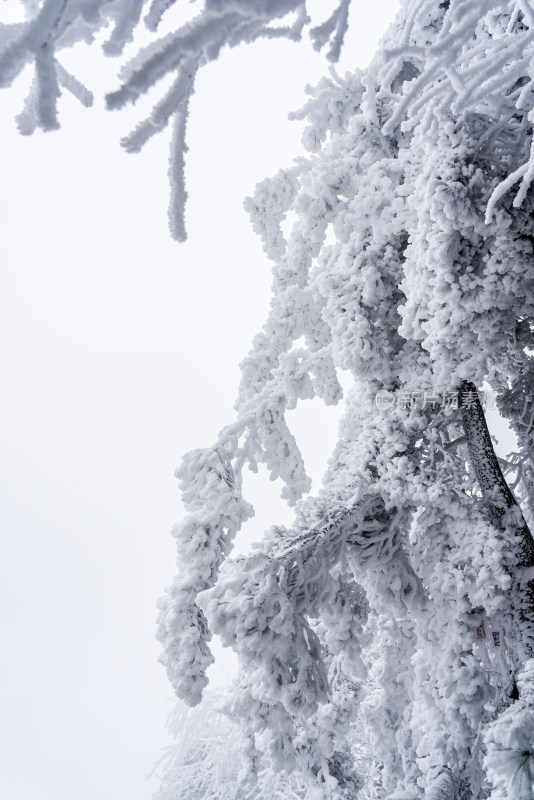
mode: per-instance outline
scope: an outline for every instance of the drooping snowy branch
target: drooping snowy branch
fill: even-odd
[[[154,135],[165,129],[172,119],[174,123],[169,172],[171,192],[169,215],[171,234],[180,242],[186,238],[184,217],[186,198],[184,171],[188,105],[198,70],[218,57],[223,48],[252,43],[261,38],[283,38],[299,42],[305,28],[312,24],[304,0],[207,0],[197,15],[177,29],[160,36],[156,33],[166,12],[177,0],[43,0],[27,4],[28,22],[2,26],[0,33],[0,87],[10,86],[27,65],[34,64],[34,80],[18,123],[21,132],[28,135],[38,128],[48,131],[59,127],[57,104],[62,85],[86,106],[93,103],[92,93],[78,79],[67,72],[58,59],[59,52],[80,42],[92,42],[98,33],[112,28],[102,47],[106,56],[118,56],[133,39],[145,10],[144,22],[153,39],[120,69],[121,87],[106,96],[108,109],[118,109],[129,103],[134,103],[167,75],[173,75],[172,87],[155,104],[149,117],[142,122],[121,143],[128,152],[137,152]],[[310,30],[316,49],[330,44],[328,57],[332,62],[338,59],[348,20],[349,0],[339,0],[339,5],[325,23]]]
[[[205,672],[213,660],[208,644],[211,636],[204,614],[197,604],[198,593],[212,586],[217,581],[219,567],[230,549],[233,537],[244,521],[253,514],[253,508],[241,498],[240,487],[234,476],[231,464],[220,449],[194,451],[187,456],[177,474],[182,484],[184,504],[189,514],[173,532],[177,542],[179,575],[160,603],[160,613],[158,619],[158,638],[163,644],[162,662],[166,667],[169,679],[177,694],[193,704],[200,702],[201,694],[207,682]]]

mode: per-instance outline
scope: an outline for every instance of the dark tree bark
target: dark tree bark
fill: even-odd
[[[480,487],[486,512],[492,524],[502,533],[513,534],[516,540],[509,542],[514,549],[516,557],[514,570],[511,576],[513,582],[511,589],[516,626],[516,635],[517,643],[522,651],[521,655],[528,658],[534,656],[534,578],[531,574],[534,566],[534,540],[518,503],[504,477],[494,450],[483,410],[476,388],[473,383],[465,381],[460,388],[460,406],[470,463]]]

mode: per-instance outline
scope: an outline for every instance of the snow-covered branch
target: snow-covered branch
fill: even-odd
[[[206,0],[203,9],[193,18],[178,28],[160,36],[156,33],[166,13],[178,0],[43,0],[26,4],[27,22],[2,26],[0,34],[0,87],[9,87],[27,65],[33,65],[34,79],[18,123],[21,133],[30,134],[37,128],[48,131],[59,127],[57,106],[62,87],[68,90],[85,106],[93,104],[93,94],[74,76],[67,72],[58,59],[60,51],[82,42],[93,42],[98,33],[112,29],[103,46],[104,55],[117,57],[134,38],[145,10],[145,39],[152,39],[120,69],[121,86],[106,96],[108,109],[118,109],[129,103],[134,103],[167,75],[173,75],[172,87],[155,104],[149,117],[121,142],[128,152],[137,152],[154,135],[163,130],[172,119],[174,128],[169,170],[171,197],[169,216],[171,235],[180,242],[186,238],[184,215],[186,199],[184,172],[188,105],[199,69],[217,58],[223,48],[252,43],[262,38],[283,38],[299,42],[304,29],[312,25],[304,0]],[[338,59],[347,25],[350,0],[341,0],[327,21],[309,30],[317,50],[329,45],[328,57],[332,62]]]

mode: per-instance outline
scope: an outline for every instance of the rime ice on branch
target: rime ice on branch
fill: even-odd
[[[161,22],[165,28],[165,14],[174,5],[185,5],[178,0],[40,0],[20,0],[26,11],[27,22],[0,26],[0,87],[9,86],[28,64],[33,65],[34,79],[23,109],[17,120],[20,133],[31,134],[37,128],[47,131],[59,128],[57,102],[63,88],[70,92],[85,106],[93,105],[93,94],[63,67],[59,59],[59,52],[80,42],[93,42],[100,32],[107,32],[102,51],[108,56],[119,56],[133,39],[142,17],[152,40],[120,69],[121,87],[106,96],[107,108],[116,109],[135,102],[165,76],[173,75],[172,85],[155,105],[149,117],[141,122],[121,143],[128,152],[138,152],[149,139],[172,123],[173,127],[169,173],[171,192],[169,219],[171,233],[179,242],[186,239],[184,215],[186,199],[184,176],[184,158],[188,106],[199,68],[216,59],[224,47],[253,42],[261,38],[283,38],[298,41],[311,22],[305,0],[206,0],[204,7],[194,18],[177,29],[158,36]],[[316,49],[331,45],[326,56],[333,61],[337,61],[348,21],[349,0],[340,0],[329,19],[309,31]]]

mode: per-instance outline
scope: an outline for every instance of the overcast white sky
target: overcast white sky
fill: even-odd
[[[266,314],[269,299],[270,269],[242,208],[242,200],[262,178],[286,164],[301,151],[299,125],[287,122],[287,112],[302,106],[304,83],[315,82],[326,69],[325,61],[306,44],[264,42],[224,53],[219,62],[202,71],[191,107],[187,169],[189,242],[180,246],[170,240],[167,229],[167,136],[158,138],[139,156],[124,155],[117,142],[141,112],[114,114],[80,108],[68,95],[61,98],[62,131],[23,139],[16,132],[13,118],[21,103],[23,84],[0,94],[2,127],[0,212],[1,258],[0,325],[1,342],[0,445],[1,508],[0,607],[0,797],[9,800],[149,800],[156,785],[143,779],[168,741],[163,725],[172,701],[154,638],[155,603],[174,571],[174,543],[168,532],[181,513],[173,472],[185,450],[213,443],[219,429],[232,419],[239,363]],[[382,0],[372,5],[354,1],[353,20],[342,67],[365,66],[398,0]],[[334,440],[337,412],[314,407],[292,421],[314,479],[321,475]],[[268,524],[284,521],[275,487],[253,490],[259,512],[250,529],[255,539]],[[91,61],[82,52],[76,57],[99,98],[116,85],[113,62]],[[313,443],[305,434],[314,420]],[[323,438],[315,436],[319,419]]]

